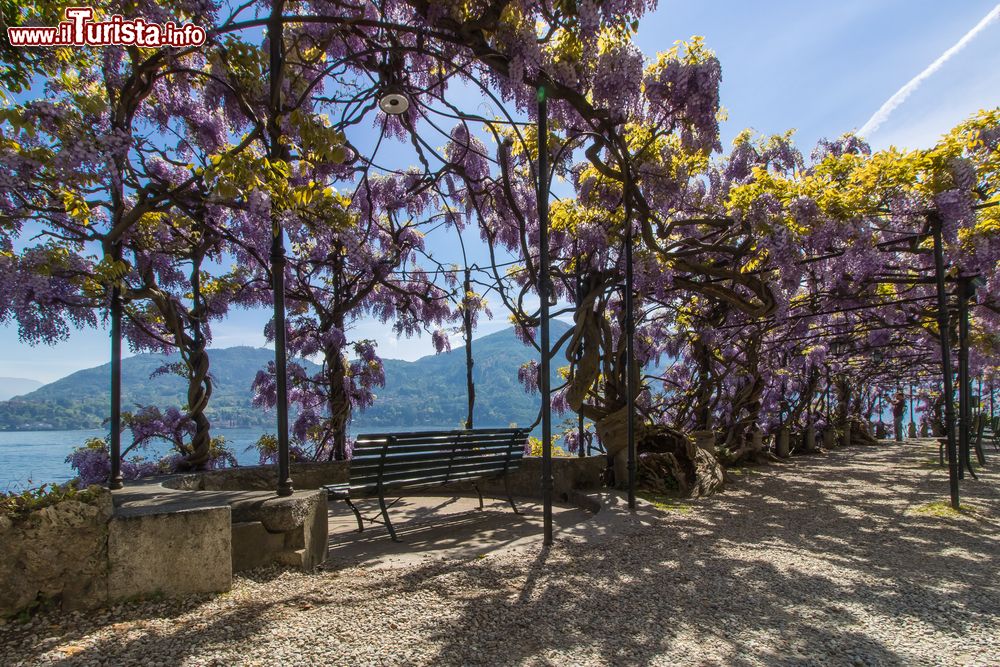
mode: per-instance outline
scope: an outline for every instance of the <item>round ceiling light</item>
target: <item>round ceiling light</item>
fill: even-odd
[[[409,108],[410,102],[407,96],[403,93],[397,90],[386,90],[379,98],[379,106],[384,113],[392,115],[400,115],[406,112]]]

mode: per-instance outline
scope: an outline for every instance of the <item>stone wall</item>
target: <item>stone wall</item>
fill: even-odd
[[[253,466],[169,476],[158,481],[164,488],[192,491],[221,491],[252,490],[271,491],[277,487],[276,466]],[[594,490],[602,488],[606,457],[600,455],[587,457],[567,456],[553,457],[553,470],[555,498],[564,498],[570,490]],[[294,488],[298,490],[314,490],[330,484],[346,482],[349,478],[349,461],[344,461],[293,463],[290,470]],[[525,456],[519,469],[510,474],[511,490],[514,496],[539,497],[541,492],[541,457]],[[479,484],[484,493],[503,495],[503,480],[488,480]],[[471,484],[457,487],[471,489]]]
[[[556,501],[565,501],[572,491],[586,491],[597,490],[603,487],[603,476],[607,463],[607,458],[602,455],[583,457],[553,457],[553,496]],[[512,495],[522,497],[537,498],[541,497],[541,477],[542,457],[528,456],[522,460],[520,467],[509,475],[509,482]],[[503,478],[481,481],[479,485],[484,494],[499,497],[506,496]],[[471,484],[465,488],[472,489]]]
[[[177,486],[198,485],[198,475],[184,475],[130,484],[120,491],[102,493],[94,505],[68,500],[36,511],[15,523],[6,517],[0,518],[0,618],[11,616],[42,602],[67,610],[95,608],[112,601],[151,595],[177,596],[230,590],[234,572],[274,563],[310,570],[325,561],[328,542],[326,493],[318,490],[301,490],[288,497],[277,497],[273,491],[190,491],[164,486],[171,480]],[[240,475],[214,477],[222,485],[235,485]],[[330,471],[307,470],[323,480],[329,478]]]
[[[118,511],[109,524],[108,551],[109,570],[108,596],[111,601],[153,594],[175,597],[196,593],[228,591],[232,584],[230,514],[229,506],[162,510],[152,507]]]
[[[168,488],[191,491],[200,490],[214,491],[273,490],[277,488],[277,467],[273,466],[251,466],[175,475],[164,478],[161,483]],[[331,461],[329,462],[312,462],[292,463],[289,467],[295,489],[314,490],[323,486],[348,481],[348,461]]]
[[[70,499],[38,510],[16,523],[5,517],[0,517],[0,617],[10,616],[39,602],[54,604],[64,609],[88,609],[104,603],[108,597],[108,524],[113,512],[110,492],[104,492],[93,505]]]

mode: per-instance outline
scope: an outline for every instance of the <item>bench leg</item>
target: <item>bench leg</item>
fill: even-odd
[[[510,489],[509,480],[507,474],[504,477],[505,490],[507,495],[507,498],[515,514],[520,514],[519,510],[518,510],[511,494]]]
[[[356,507],[349,498],[345,498],[346,503],[354,513],[356,517],[358,525],[358,533],[363,532],[364,529],[362,516]]]
[[[384,523],[388,530],[392,540],[395,542],[402,542],[396,535],[395,531],[391,523],[384,497],[381,493],[379,496],[379,501],[384,522]]]
[[[477,482],[473,482],[474,489],[477,493],[479,501],[479,509],[482,510],[484,509],[484,505],[483,496]]]

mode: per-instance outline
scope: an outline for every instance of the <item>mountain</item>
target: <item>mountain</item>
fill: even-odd
[[[394,360],[385,360],[386,386],[377,392],[378,398],[371,408],[355,417],[357,426],[458,426],[467,416],[465,346],[441,354],[424,357],[413,362]],[[534,349],[523,345],[514,335],[513,329],[508,329],[473,340],[473,376],[476,392],[474,422],[475,426],[507,426],[512,423],[527,427],[537,418],[540,402],[538,395],[527,395],[518,380],[518,369],[524,363],[537,357]],[[564,322],[553,320],[550,333],[553,341],[570,327]],[[553,362],[552,383],[556,387],[557,367],[561,365],[558,358]]]
[[[463,346],[446,353],[424,357],[415,361],[385,360],[386,387],[378,389],[375,405],[365,412],[355,414],[355,427],[458,426],[466,415],[465,351]],[[0,403],[0,430],[64,430],[100,427],[108,415],[110,363],[74,373],[21,396]],[[477,426],[529,425],[537,417],[539,396],[526,394],[516,378],[519,366],[535,356],[534,350],[517,341],[511,328],[473,340],[474,373],[477,395],[475,422]],[[252,378],[273,359],[273,351],[264,348],[236,347],[210,350],[211,373],[214,379],[213,392],[207,413],[214,424],[229,426],[273,426],[273,415],[250,406]],[[179,361],[178,355],[141,354],[122,360],[122,409],[128,411],[137,405],[180,406],[186,402],[185,382],[175,375],[149,376],[163,364]],[[554,320],[552,330],[553,340],[568,328],[567,324]],[[302,361],[311,374],[319,368],[310,361]]]
[[[0,430],[61,430],[99,427],[108,416],[110,363],[76,372],[25,395],[0,403]],[[273,359],[273,351],[263,348],[233,347],[210,350],[210,372],[214,379],[213,392],[208,411],[212,420],[220,424],[248,426],[272,422],[269,415],[250,406],[250,389],[254,376]],[[186,403],[186,385],[183,378],[170,374],[150,378],[151,374],[165,363],[179,362],[179,355],[140,354],[122,360],[122,410],[134,410],[137,405],[180,406]],[[317,366],[305,361],[312,371]]]
[[[19,395],[27,393],[40,387],[44,384],[38,381],[24,378],[0,377],[0,401],[4,401]]]

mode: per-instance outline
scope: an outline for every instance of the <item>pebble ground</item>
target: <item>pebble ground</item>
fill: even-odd
[[[936,466],[936,449],[927,441],[831,451],[782,464],[738,470],[724,493],[692,503],[670,502],[629,515],[617,500],[596,516],[584,537],[558,539],[549,551],[533,546],[461,560],[430,560],[401,568],[376,568],[363,563],[307,574],[271,568],[238,578],[231,593],[176,601],[136,602],[88,614],[43,613],[27,625],[12,621],[0,626],[0,665],[288,665],[999,665],[1000,653],[1000,453],[990,452],[993,465],[962,484],[964,513],[946,512],[947,474]]]

